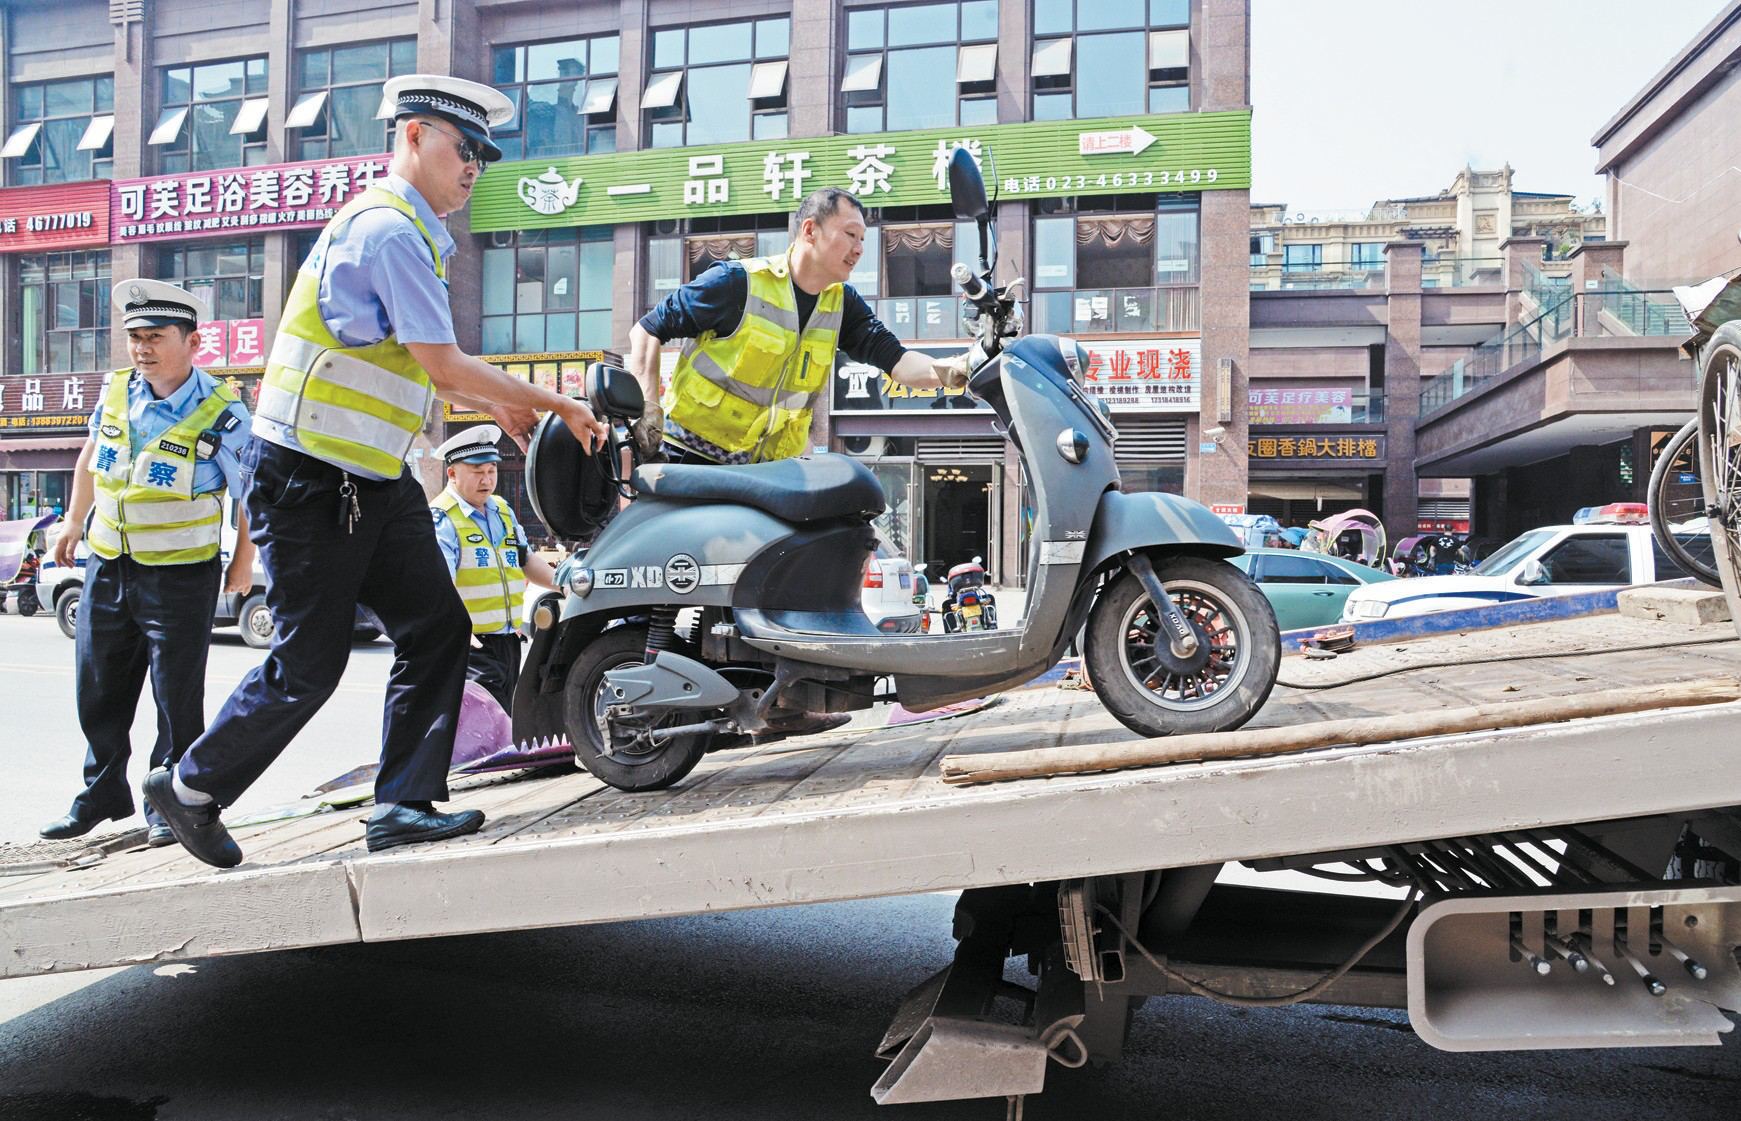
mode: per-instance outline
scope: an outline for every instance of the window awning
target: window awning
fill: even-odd
[[[260,131],[264,125],[270,100],[263,97],[244,101],[238,111],[236,119],[229,131],[231,135],[248,136]]]
[[[961,84],[992,81],[995,77],[997,44],[993,43],[962,46],[958,53],[957,82]]]
[[[179,137],[189,115],[189,106],[165,110],[147,142],[148,146],[159,146],[174,143]]]
[[[292,108],[286,118],[285,128],[306,128],[312,126],[319,120],[328,97],[328,91],[322,90],[302,97]]]
[[[641,104],[643,109],[667,108],[676,104],[684,76],[684,71],[679,70],[657,76],[644,90]]]
[[[786,80],[788,64],[787,59],[757,63],[752,69],[748,96],[752,99],[775,98],[783,93]]]
[[[583,115],[611,112],[614,106],[618,89],[618,78],[594,79],[587,84],[585,96],[579,112]]]
[[[1060,39],[1037,45],[1033,54],[1032,77],[1042,77],[1069,76],[1072,72],[1072,39]]]
[[[1189,31],[1182,29],[1156,31],[1150,32],[1150,53],[1149,68],[1155,70],[1187,68],[1189,64]]]
[[[883,56],[879,54],[849,57],[840,88],[842,92],[863,92],[879,90]]]
[[[22,126],[13,132],[0,149],[0,158],[13,159],[22,157],[29,151],[42,127],[41,122],[33,122]]]
[[[77,151],[98,151],[108,146],[113,133],[115,118],[112,113],[94,117],[76,146]]]

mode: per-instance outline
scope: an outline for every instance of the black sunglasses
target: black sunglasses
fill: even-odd
[[[483,148],[477,141],[446,129],[427,121],[420,121],[419,123],[458,140],[458,154],[462,161],[468,163],[478,163],[480,175],[486,166]]]

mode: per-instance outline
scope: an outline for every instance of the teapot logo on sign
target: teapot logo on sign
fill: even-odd
[[[571,182],[564,180],[554,167],[550,167],[544,174],[536,179],[525,177],[518,179],[518,196],[525,204],[541,215],[555,216],[576,202],[579,189],[584,180],[578,177]]]

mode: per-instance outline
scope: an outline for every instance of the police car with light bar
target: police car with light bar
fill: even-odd
[[[1647,508],[1641,503],[1619,503],[1581,509],[1571,525],[1550,526],[1528,531],[1505,545],[1466,574],[1419,577],[1373,584],[1355,590],[1346,601],[1342,615],[1343,622],[1364,622],[1479,607],[1521,600],[1598,591],[1683,578],[1688,575],[1656,543],[1649,526]],[[1689,533],[1679,538],[1694,557],[1709,557],[1710,541],[1703,534]]]

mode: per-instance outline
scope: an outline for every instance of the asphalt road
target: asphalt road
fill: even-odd
[[[242,1118],[394,1121],[702,1118],[765,1121],[861,1117],[994,1121],[1005,1113],[998,1101],[877,1108],[867,1093],[884,1066],[870,1053],[906,991],[948,960],[951,897],[937,895],[600,926],[304,951],[0,981],[0,1121],[129,1121]],[[1170,1121],[1557,1118],[1679,1119],[1733,1116],[1741,1099],[1741,1052],[1734,1043],[1716,1048],[1456,1055],[1435,1051],[1415,1037],[1402,1013],[1314,1006],[1277,1010],[1235,1009],[1188,997],[1154,999],[1138,1013],[1124,1063],[1104,1068],[1050,1069],[1046,1092],[1026,1102],[1026,1118],[1166,1118]],[[7,714],[0,840],[24,840],[64,806],[76,787],[80,746],[72,719],[71,646],[48,619],[0,615],[0,703]],[[383,642],[355,649],[341,692],[249,795],[247,807],[283,802],[374,756],[390,648]],[[231,635],[213,646],[208,712],[260,657]],[[142,745],[152,728],[147,714],[134,733]]]

